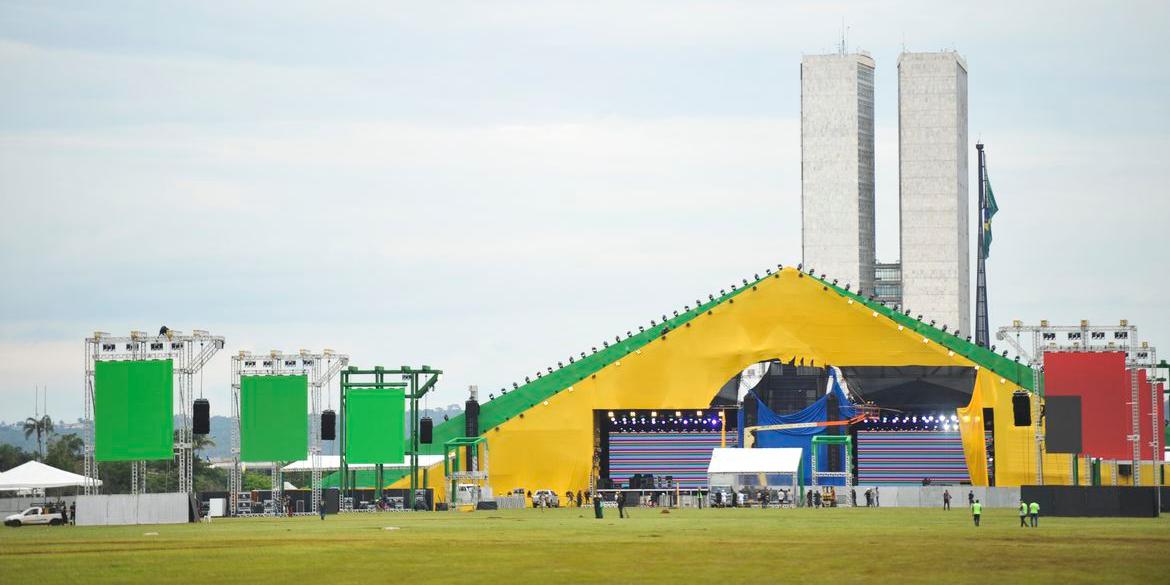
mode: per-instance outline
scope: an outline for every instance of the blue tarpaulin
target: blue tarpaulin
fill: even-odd
[[[830,391],[805,409],[788,415],[779,415],[773,411],[753,393],[744,400],[757,400],[757,426],[801,423],[828,422],[828,402],[830,394],[836,397],[837,405],[837,416],[835,420],[847,420],[859,413],[845,394],[840,384],[837,369],[829,368]],[[757,431],[754,447],[765,448],[774,448],[797,447],[803,449],[802,462],[803,483],[811,483],[811,441],[814,436],[825,433],[829,427],[815,426],[803,428],[780,430]],[[828,471],[828,446],[821,446],[818,455],[818,465],[821,471]],[[827,478],[818,482],[822,485],[844,485],[843,478]],[[739,414],[740,444],[743,445],[744,421],[743,408]],[[838,469],[845,469],[844,450],[841,450],[842,465]]]

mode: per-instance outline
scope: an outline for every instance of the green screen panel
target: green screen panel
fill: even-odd
[[[345,446],[347,463],[355,464],[402,463],[405,457],[404,421],[405,415],[405,392],[400,389],[379,390],[375,389],[355,389],[347,391],[345,418]]]
[[[240,380],[240,420],[241,462],[293,461],[306,459],[308,454],[308,381],[305,375],[291,376],[242,376]]]
[[[144,361],[95,361],[94,382],[94,403],[95,461],[107,461],[167,460],[173,458],[174,431],[173,410],[173,364],[171,360],[148,360]]]

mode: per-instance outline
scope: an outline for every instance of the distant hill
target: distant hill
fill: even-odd
[[[231,457],[231,418],[224,416],[212,416],[210,423],[210,438],[214,443],[214,447],[201,451],[200,456],[213,459]],[[28,452],[36,451],[36,435],[26,440],[20,423],[0,424],[0,444],[8,444],[19,447]],[[453,404],[445,408],[426,409],[421,412],[422,416],[431,416],[437,425],[444,421],[444,416],[452,418],[462,413],[462,408],[458,405]],[[80,421],[69,423],[55,421],[54,436],[72,433],[82,436],[82,426]],[[337,441],[324,443],[324,454],[337,454]],[[409,431],[409,423],[405,428]]]

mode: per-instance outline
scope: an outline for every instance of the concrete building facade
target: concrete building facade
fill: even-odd
[[[868,54],[804,55],[801,65],[802,233],[802,255],[805,266],[868,292],[873,290],[875,253],[874,186],[874,61]]]
[[[903,306],[914,314],[970,334],[971,312],[968,183],[968,128],[967,65],[955,51],[934,53],[902,53],[898,62],[899,120],[900,246]]]

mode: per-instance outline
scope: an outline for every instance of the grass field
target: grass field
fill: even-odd
[[[976,529],[965,511],[884,508],[808,510],[633,510],[631,519],[619,520],[611,509],[604,520],[593,520],[591,510],[516,510],[471,513],[361,514],[315,518],[218,520],[211,524],[119,527],[32,527],[0,529],[0,584],[181,583],[186,585],[240,582],[285,585],[316,583],[731,583],[786,583],[802,580],[831,583],[996,583],[1170,583],[1170,519],[1089,519],[1041,518],[1039,529],[1020,529],[1013,510],[990,510]]]

